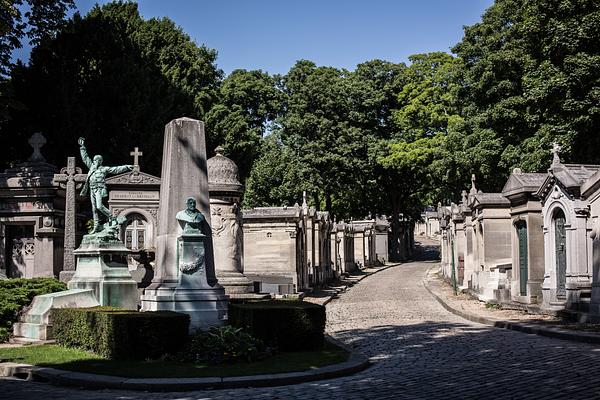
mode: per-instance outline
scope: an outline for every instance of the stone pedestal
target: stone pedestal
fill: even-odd
[[[228,300],[224,289],[218,282],[211,286],[208,281],[206,271],[207,245],[208,237],[202,234],[194,234],[184,233],[177,240],[177,262],[179,274],[177,287],[169,293],[158,293],[158,295],[146,295],[142,297],[144,311],[167,310],[185,313],[190,315],[190,330],[207,329],[212,326],[221,325],[227,320]]]
[[[22,341],[43,341],[53,339],[51,322],[49,320],[51,308],[84,308],[100,306],[92,289],[72,289],[70,290],[36,296],[33,301],[31,306],[27,312],[21,317],[20,321],[13,325],[13,333],[17,342]]]
[[[103,243],[96,244],[86,243],[85,237],[80,247],[74,251],[76,259],[76,273],[67,285],[69,289],[92,289],[100,305],[117,307],[126,309],[137,310],[138,306],[138,299],[137,284],[132,278],[127,265],[127,256],[130,252],[121,242]]]

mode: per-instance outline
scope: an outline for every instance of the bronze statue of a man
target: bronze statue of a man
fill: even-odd
[[[186,201],[187,209],[179,211],[176,215],[176,218],[179,222],[183,229],[183,233],[192,234],[202,234],[202,224],[205,220],[205,218],[201,211],[196,208],[196,201],[193,197],[189,197]]]
[[[110,221],[111,216],[109,210],[103,205],[103,198],[108,196],[105,180],[107,175],[113,175],[133,170],[133,165],[127,165],[112,167],[102,166],[103,158],[101,155],[95,155],[93,160],[89,158],[85,144],[85,139],[80,137],[78,141],[80,148],[80,152],[83,162],[89,169],[81,194],[83,196],[87,195],[89,190],[93,214],[94,226],[92,233],[96,233],[102,231],[101,215],[105,217],[106,221]]]

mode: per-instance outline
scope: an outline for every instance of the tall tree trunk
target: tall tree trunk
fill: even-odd
[[[325,210],[330,212],[331,214],[332,212],[332,201],[331,194],[330,192],[326,192],[325,195]]]

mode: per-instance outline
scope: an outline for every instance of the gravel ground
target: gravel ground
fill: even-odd
[[[327,305],[328,332],[369,357],[374,364],[368,369],[352,376],[329,380],[281,387],[176,393],[148,393],[117,391],[94,391],[54,387],[44,384],[4,379],[0,381],[0,399],[77,399],[84,400],[107,399],[179,399],[183,400],[218,399],[422,399],[549,399],[563,397],[574,399],[600,399],[600,374],[596,373],[600,361],[600,346],[564,341],[484,326],[466,321],[445,311],[421,284],[426,271],[434,265],[435,250],[430,247],[421,252],[423,260],[399,265],[370,276]]]

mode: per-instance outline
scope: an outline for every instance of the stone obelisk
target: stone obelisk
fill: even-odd
[[[190,330],[203,329],[224,323],[227,317],[227,297],[222,286],[218,284],[215,273],[212,239],[210,224],[210,209],[204,127],[203,122],[187,118],[179,118],[168,123],[165,128],[162,167],[155,276],[150,286],[145,290],[141,300],[143,311],[158,310],[170,310],[189,314],[191,318]],[[204,220],[201,224],[201,230],[207,237],[204,243],[203,266],[193,273],[205,275],[200,279],[193,279],[197,283],[195,287],[190,287],[188,277],[182,266],[183,255],[177,254],[182,250],[178,244],[182,240],[183,229],[176,216],[186,205],[186,201],[190,198],[194,199],[197,209],[204,215]]]

